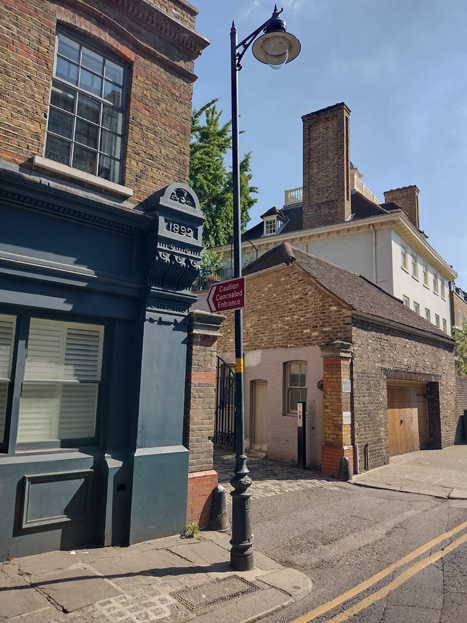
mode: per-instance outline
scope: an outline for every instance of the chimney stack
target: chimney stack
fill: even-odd
[[[405,187],[391,190],[384,192],[385,202],[393,202],[400,206],[406,214],[413,225],[419,230],[419,199],[418,201],[419,190],[415,185]]]
[[[303,125],[303,229],[342,222],[348,219],[351,214],[349,131],[350,109],[343,103],[335,105],[309,114],[302,117]]]

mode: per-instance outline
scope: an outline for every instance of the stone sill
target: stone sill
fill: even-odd
[[[132,189],[119,184],[114,183],[99,177],[62,164],[46,158],[35,155],[33,158],[33,163],[35,167],[41,168],[50,172],[54,172],[66,175],[72,179],[87,183],[103,191],[110,191],[126,198],[132,197],[133,193]]]

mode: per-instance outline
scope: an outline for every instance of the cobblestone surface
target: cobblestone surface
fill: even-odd
[[[336,489],[335,479],[321,476],[318,472],[311,469],[304,470],[291,466],[287,463],[266,458],[256,453],[247,454],[247,464],[253,483],[251,489],[252,499],[256,499],[294,491],[304,488],[325,488]],[[219,474],[219,483],[224,486],[227,494],[231,491],[230,479],[232,478],[235,465],[235,454],[233,450],[220,449],[216,447],[214,454],[214,468]],[[228,503],[231,495],[226,495]]]

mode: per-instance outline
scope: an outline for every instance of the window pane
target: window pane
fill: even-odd
[[[95,428],[97,405],[98,385],[63,385],[60,413],[58,437],[62,439],[93,437],[95,434]]]
[[[105,77],[121,86],[123,83],[123,67],[122,67],[107,59],[105,65]]]
[[[60,384],[37,384],[23,383],[19,418],[18,437],[18,443],[29,442],[51,441],[58,438],[58,418],[60,402],[59,397]]]
[[[0,379],[10,379],[14,338],[16,321],[16,316],[0,315]]]
[[[104,105],[103,111],[102,126],[112,131],[120,134],[122,133],[123,119],[123,114],[110,107],[111,106]]]
[[[105,130],[102,130],[101,137],[101,145],[100,147],[101,151],[108,155],[119,158],[121,151],[121,137]]]
[[[65,374],[64,378],[68,379],[83,380],[100,380],[101,366],[102,347],[103,327],[92,327],[86,326],[72,325],[66,330],[65,367]]]
[[[74,113],[76,92],[72,90],[60,85],[55,81],[52,87],[51,98],[51,104],[61,109],[69,112]]]
[[[66,36],[62,32],[59,35],[58,54],[62,55],[68,58],[77,62],[79,61],[79,44],[74,41]]]
[[[73,166],[78,169],[95,175],[96,173],[96,163],[97,153],[85,148],[76,145],[74,149],[73,162]]]
[[[70,62],[65,59],[58,57],[56,65],[56,71],[55,75],[60,78],[72,84],[76,85],[78,77],[78,66]]]
[[[25,373],[25,380],[54,380],[63,379],[63,368],[61,364],[62,355],[63,327],[63,323],[40,319],[32,318],[30,325]]]
[[[73,130],[73,123],[74,119],[73,116],[59,110],[51,108],[49,115],[49,122],[48,129],[49,131],[64,137],[67,138],[72,138]]]
[[[81,69],[80,73],[79,86],[84,89],[96,95],[100,96],[102,87],[102,78],[92,73],[85,69]]]
[[[76,125],[75,140],[78,142],[93,148],[97,150],[98,144],[98,126],[87,122],[77,118]],[[75,150],[76,153],[76,147]]]
[[[99,169],[98,176],[113,182],[118,183],[120,182],[120,162],[112,159],[106,156],[101,156],[99,162]]]
[[[103,72],[103,57],[100,55],[90,50],[83,47],[82,52],[82,57],[81,62],[82,66],[92,70],[97,73],[102,74]]]
[[[70,151],[71,143],[68,142],[49,135],[47,138],[46,150],[45,151],[45,157],[65,165],[70,165]]]
[[[6,416],[6,406],[8,393],[9,383],[0,381],[0,443],[4,442],[3,441]]]
[[[104,88],[104,92],[103,97],[108,101],[112,103],[117,106],[121,106],[122,98],[122,91],[121,87],[115,85],[115,84],[105,81]]]
[[[99,123],[100,111],[101,106],[100,103],[92,99],[81,94],[79,94],[78,99],[78,105],[77,114],[81,117],[95,123]]]

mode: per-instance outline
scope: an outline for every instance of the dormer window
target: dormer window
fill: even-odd
[[[275,206],[260,216],[263,220],[264,224],[263,236],[269,236],[277,234],[284,225],[288,220],[286,216],[283,211],[279,210]]]
[[[264,235],[267,236],[275,234],[277,231],[277,218],[275,217],[273,218],[264,220]]]

